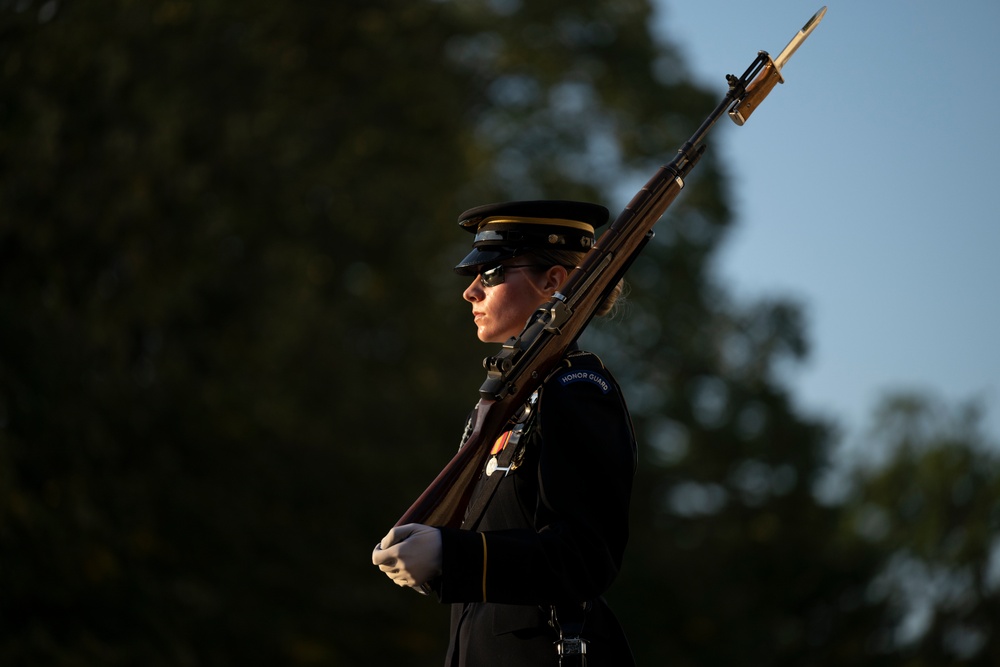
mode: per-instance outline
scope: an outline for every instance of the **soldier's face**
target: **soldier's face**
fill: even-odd
[[[521,333],[528,319],[539,306],[548,301],[567,275],[566,268],[557,266],[544,269],[519,265],[515,259],[505,263],[503,282],[492,286],[484,285],[483,274],[477,275],[463,294],[463,298],[471,304],[478,337],[482,342],[501,343]],[[486,282],[491,282],[487,274]]]

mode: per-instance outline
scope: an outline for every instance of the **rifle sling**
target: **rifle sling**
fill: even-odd
[[[520,413],[518,422],[513,426],[510,438],[502,451],[496,456],[497,466],[491,476],[484,470],[470,503],[461,527],[470,530],[475,530],[486,508],[503,478],[510,472],[510,468],[514,460],[522,450],[523,446],[521,441],[530,431],[529,425],[533,420],[534,413],[530,405],[526,405],[525,410]]]

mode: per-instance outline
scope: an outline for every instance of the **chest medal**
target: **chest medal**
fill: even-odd
[[[499,464],[498,455],[504,450],[511,439],[514,431],[506,431],[496,440],[490,452],[491,457],[488,462],[485,470],[487,476],[492,476],[493,473],[497,471]],[[509,471],[509,468],[504,468],[505,472]]]
[[[485,472],[488,477],[499,471],[504,472],[504,476],[513,471],[519,466],[522,456],[522,452],[515,451],[524,429],[524,424],[517,424],[513,430],[504,432],[496,441],[493,446],[490,453],[490,458],[485,467]],[[510,462],[507,466],[501,467],[499,458],[504,451],[507,450],[508,446],[512,447],[513,456],[508,458]]]
[[[489,477],[498,471],[503,471],[505,476],[516,469],[520,464],[524,454],[523,449],[518,450],[517,446],[521,438],[525,433],[533,415],[533,407],[538,399],[538,391],[529,398],[528,402],[523,408],[518,420],[511,430],[506,431],[497,438],[490,452],[490,458],[485,467],[485,473]],[[513,446],[507,459],[510,463],[505,467],[500,466],[500,456],[507,449],[509,445]]]

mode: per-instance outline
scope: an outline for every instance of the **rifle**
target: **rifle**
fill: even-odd
[[[775,60],[762,50],[741,77],[727,74],[728,93],[667,165],[661,166],[599,238],[583,262],[572,270],[561,290],[533,314],[520,335],[505,342],[498,353],[483,360],[488,376],[481,387],[470,435],[452,459],[395,524],[419,523],[436,526],[461,527],[472,493],[493,443],[514,415],[560,361],[571,343],[579,336],[653,234],[653,227],[684,187],[684,180],[707,149],[703,141],[718,119],[726,113],[741,127],[778,82],[784,83],[780,71],[788,59],[818,24],[826,12],[825,5],[806,23]]]

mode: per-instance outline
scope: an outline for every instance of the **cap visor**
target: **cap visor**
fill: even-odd
[[[479,267],[484,265],[495,264],[515,256],[517,251],[513,248],[501,247],[493,248],[475,248],[458,264],[454,267],[454,271],[459,274],[471,276],[479,273]]]

